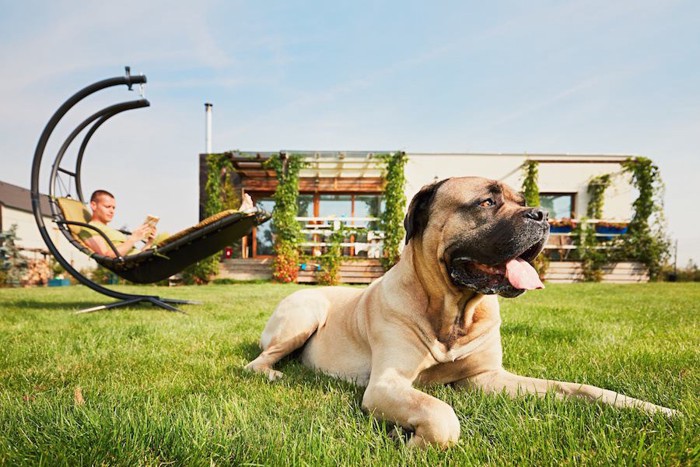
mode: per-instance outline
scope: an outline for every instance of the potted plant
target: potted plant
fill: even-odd
[[[597,234],[603,234],[597,237],[602,240],[607,241],[611,240],[613,235],[618,235],[626,233],[628,228],[628,222],[598,221],[595,226],[595,230]]]
[[[550,233],[570,233],[576,227],[576,223],[573,219],[567,218],[563,218],[559,219],[551,219],[548,221],[550,225]]]

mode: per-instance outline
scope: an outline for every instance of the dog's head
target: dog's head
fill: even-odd
[[[506,297],[516,297],[526,290],[543,287],[531,263],[543,248],[549,233],[547,213],[539,208],[526,207],[524,198],[510,187],[497,181],[474,177],[448,179],[423,187],[411,201],[404,223],[406,231],[406,242],[414,242],[414,246],[418,246],[422,254],[432,256],[444,269],[444,275],[453,285],[485,294],[499,294]]]

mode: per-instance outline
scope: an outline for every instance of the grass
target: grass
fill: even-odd
[[[574,400],[539,399],[529,396],[513,399],[439,387],[426,390],[455,407],[463,428],[460,443],[450,450],[412,451],[390,436],[391,427],[368,417],[360,408],[362,389],[309,371],[291,358],[280,364],[286,378],[274,384],[242,370],[242,366],[257,355],[259,335],[276,302],[302,285],[244,284],[168,289],[123,287],[119,289],[205,301],[203,305],[186,307],[186,316],[148,307],[75,316],[71,311],[101,302],[103,298],[82,287],[30,289],[0,289],[0,465],[444,465],[585,464],[688,465],[700,462],[700,286],[693,284],[610,285],[606,284],[552,285],[514,300],[502,300],[505,367],[521,374],[594,384],[680,410],[685,416],[670,420],[629,409],[622,410]]]

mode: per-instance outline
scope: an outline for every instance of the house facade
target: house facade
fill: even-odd
[[[8,231],[13,225],[17,225],[17,244],[25,257],[29,260],[35,260],[51,257],[41,236],[32,210],[30,190],[11,184],[0,181],[0,231]],[[77,269],[94,268],[95,263],[67,242],[56,226],[50,229],[53,224],[50,216],[45,216],[45,222],[54,241],[63,256]],[[49,203],[47,196],[41,196],[42,212],[50,212]]]
[[[444,178],[475,175],[502,181],[520,190],[524,176],[523,166],[527,162],[537,162],[539,174],[538,181],[541,205],[549,211],[552,233],[545,251],[550,260],[547,278],[552,281],[574,281],[582,279],[582,273],[575,260],[575,248],[570,226],[585,217],[590,197],[587,187],[594,177],[610,174],[613,181],[604,194],[604,208],[602,219],[586,219],[590,223],[624,225],[630,221],[633,214],[632,205],[635,193],[627,177],[621,174],[621,164],[633,155],[601,155],[470,153],[406,153],[407,159],[405,169],[407,202],[423,186]],[[383,202],[385,165],[381,151],[287,151],[301,156],[306,165],[300,172],[298,207],[298,219],[304,236],[301,246],[306,259],[301,265],[300,282],[314,282],[315,257],[322,255],[328,248],[330,235],[342,227],[350,232],[341,244],[345,271],[341,270],[341,280],[345,282],[369,282],[383,272],[378,262],[383,253],[383,233],[378,220],[384,208]],[[229,248],[222,261],[222,276],[238,279],[268,278],[274,252],[274,229],[269,223],[260,227],[242,242]],[[273,196],[277,185],[276,174],[265,162],[277,152],[233,152],[227,153],[232,162],[233,172],[229,174],[236,189],[248,192],[260,206],[269,211],[274,209]],[[647,281],[646,273],[639,265],[625,264],[603,272],[603,281]],[[204,201],[207,168],[206,155],[200,155],[200,200]],[[602,249],[614,233],[599,234]]]
[[[541,203],[544,208],[548,210],[550,219],[577,219],[585,215],[588,205],[588,184],[593,177],[606,174],[620,174],[622,163],[633,155],[574,155],[552,154],[453,154],[409,153],[406,174],[407,181],[406,192],[409,199],[425,184],[447,177],[476,175],[501,181],[519,190],[523,181],[523,164],[527,161],[537,162],[539,171],[538,183]],[[616,176],[611,187],[605,192],[604,209],[604,219],[628,222],[632,216],[633,189],[626,177]]]

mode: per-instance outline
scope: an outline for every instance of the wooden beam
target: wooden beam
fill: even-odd
[[[329,178],[324,178],[306,177],[300,179],[299,190],[304,193],[326,192],[331,193],[381,193],[384,191],[385,183],[383,179],[378,177],[374,178],[367,177],[363,178],[347,178],[343,177]],[[260,192],[273,192],[277,189],[278,181],[274,178],[242,178],[242,188],[247,191]]]

